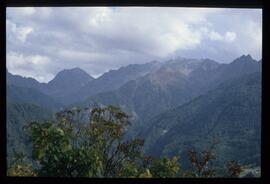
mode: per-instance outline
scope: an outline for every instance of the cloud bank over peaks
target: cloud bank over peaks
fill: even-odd
[[[256,9],[233,9],[211,8],[184,8],[138,7],[18,7],[9,7],[7,11],[7,66],[10,72],[21,75],[34,77],[41,81],[46,82],[60,70],[68,68],[80,67],[93,76],[98,76],[111,69],[115,69],[133,63],[145,63],[154,60],[164,60],[173,56],[177,56],[197,58],[210,58],[222,62],[229,62],[243,54],[250,54],[256,59],[261,59],[262,35],[262,10]],[[47,61],[47,64],[34,64],[35,62],[40,63]]]

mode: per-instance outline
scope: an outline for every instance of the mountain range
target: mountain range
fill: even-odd
[[[29,121],[51,118],[53,113],[65,108],[80,107],[89,107],[109,105],[119,106],[130,115],[132,124],[126,134],[127,138],[139,136],[145,138],[145,153],[157,156],[165,155],[170,156],[178,154],[185,159],[187,150],[191,148],[203,149],[214,135],[218,135],[220,142],[216,153],[222,156],[217,162],[222,165],[229,159],[240,159],[242,163],[260,165],[261,91],[261,81],[262,61],[256,61],[249,55],[244,55],[225,65],[209,59],[196,59],[178,58],[163,62],[154,61],[144,64],[134,64],[122,67],[116,70],[111,70],[95,79],[80,68],[67,69],[59,72],[49,83],[40,83],[32,78],[27,78],[7,72],[7,113],[8,135],[8,153],[12,154],[16,147],[24,150],[28,148],[17,145],[26,141],[20,128]],[[244,159],[241,155],[245,154]]]
[[[242,56],[229,64],[220,64],[214,61],[208,59],[204,60],[183,59],[179,60],[173,60],[166,62],[157,70],[135,79],[128,82],[116,90],[100,93],[92,96],[82,102],[77,104],[84,106],[88,105],[99,104],[106,105],[110,104],[119,106],[138,118],[146,120],[162,112],[186,103],[193,98],[205,93],[210,90],[218,86],[219,84],[228,80],[232,80],[245,74],[257,72],[261,72],[261,64],[254,60],[249,56]]]
[[[149,121],[147,125],[141,133],[140,137],[143,137],[146,141],[145,147],[148,154],[153,155],[168,155],[170,156],[178,154],[182,156],[179,157],[187,158],[187,154],[186,150],[192,149],[201,150],[216,136],[220,139],[216,151],[216,155],[221,155],[223,157],[216,159],[224,164],[230,160],[238,160],[243,164],[253,163],[260,166],[261,118],[261,74],[257,72],[244,75],[234,80],[227,81],[221,84],[215,89],[210,91],[205,94],[193,99],[189,102],[160,114]]]

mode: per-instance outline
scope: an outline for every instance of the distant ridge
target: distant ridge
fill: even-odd
[[[70,69],[66,69],[59,72],[48,84],[48,88],[51,94],[55,96],[64,96],[64,95],[72,92],[80,88],[85,85],[89,82],[93,80],[94,80],[94,78],[81,69],[77,67],[76,68]]]

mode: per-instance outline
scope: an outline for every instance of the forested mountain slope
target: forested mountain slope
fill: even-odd
[[[92,96],[83,102],[81,103],[73,104],[76,106],[114,105],[119,106],[129,113],[133,115],[133,117],[140,121],[145,121],[165,111],[183,104],[194,98],[207,92],[208,91],[213,89],[225,81],[232,80],[245,74],[261,71],[261,63],[254,60],[249,56],[242,56],[229,64],[219,64],[216,62],[208,59],[202,60],[187,59],[173,60],[166,62],[156,71],[128,82],[118,89],[109,92],[101,93]]]
[[[239,160],[242,164],[251,164],[260,165],[261,132],[261,73],[257,72],[250,74],[244,75],[236,79],[228,81],[220,85],[215,89],[202,96],[198,97],[183,105],[168,111],[157,116],[147,123],[149,127],[144,129],[140,135],[146,139],[146,153],[153,155],[166,155],[170,156],[180,154],[185,161],[186,154],[189,149],[195,148],[200,150],[208,146],[213,136],[217,136],[220,142],[217,146],[216,154],[221,158],[217,161],[221,164],[231,159]]]
[[[7,120],[6,124],[7,128],[7,153],[8,159],[7,157],[8,165],[12,159],[13,157],[14,159],[14,153],[17,152],[29,153],[30,149],[29,141],[28,143],[27,141],[27,136],[26,132],[23,131],[23,127],[27,125],[31,122],[34,121],[38,121],[51,119],[53,116],[52,112],[49,110],[39,106],[27,103],[21,103],[7,102]]]

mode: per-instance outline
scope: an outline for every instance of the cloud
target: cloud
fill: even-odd
[[[18,28],[16,32],[18,33],[16,33],[17,35],[17,40],[18,38],[21,42],[25,42],[25,41],[29,33],[30,34],[33,30],[33,28],[29,27],[22,27]]]
[[[260,60],[262,57],[262,10],[256,9],[222,9],[224,10],[214,14],[214,16],[207,16],[207,21],[209,24],[209,26],[203,26],[199,29],[202,36],[201,42],[195,49],[187,50],[178,50],[173,54],[167,57],[178,56],[198,58],[210,58],[223,63],[228,63],[241,55],[246,54],[251,54],[251,56],[257,60]]]
[[[46,82],[47,78],[51,79],[53,78],[53,74],[43,71],[43,67],[45,67],[50,64],[51,60],[47,57],[45,56],[35,55],[25,56],[25,55],[14,52],[8,52],[7,55],[7,65],[9,72],[24,76],[32,77],[42,82]]]
[[[20,41],[22,42],[26,42],[25,41],[28,35],[32,32],[33,32],[33,28],[28,26],[19,26],[19,27],[14,23],[13,23],[8,20],[7,21],[7,27],[8,33],[7,31],[8,38],[13,37],[14,37]]]
[[[224,39],[223,36],[222,36],[218,33],[214,31],[210,32],[209,36],[211,40],[223,40]]]
[[[16,17],[16,18],[20,17],[19,18],[32,16],[32,15],[36,13],[36,9],[33,7],[21,7],[17,8],[10,8],[8,9],[9,13],[8,16]]]
[[[227,32],[223,35],[219,34],[218,32],[212,31],[209,34],[209,36],[210,40],[217,41],[233,42],[236,38],[236,33],[234,32]]]
[[[226,32],[225,36],[225,40],[229,42],[233,42],[236,38],[236,33],[232,32]]]
[[[80,67],[85,70],[91,75],[98,76],[109,70],[133,63],[144,63],[153,60],[164,60],[174,56],[208,57],[223,62],[228,62],[237,57],[248,52],[258,60],[261,56],[261,38],[262,31],[261,14],[261,10],[237,9],[205,8],[191,8],[131,7],[59,7],[25,8],[18,7],[14,8],[7,8],[7,51],[10,53],[17,53],[17,57],[21,56],[25,57],[36,56],[40,56],[49,58],[50,62],[38,72],[44,74],[44,81],[51,80],[46,73],[53,75],[65,68]],[[13,72],[20,71],[22,75],[25,70],[21,70],[22,65],[13,65]],[[36,71],[29,66],[28,72],[23,75],[28,76],[30,69],[33,76]]]

